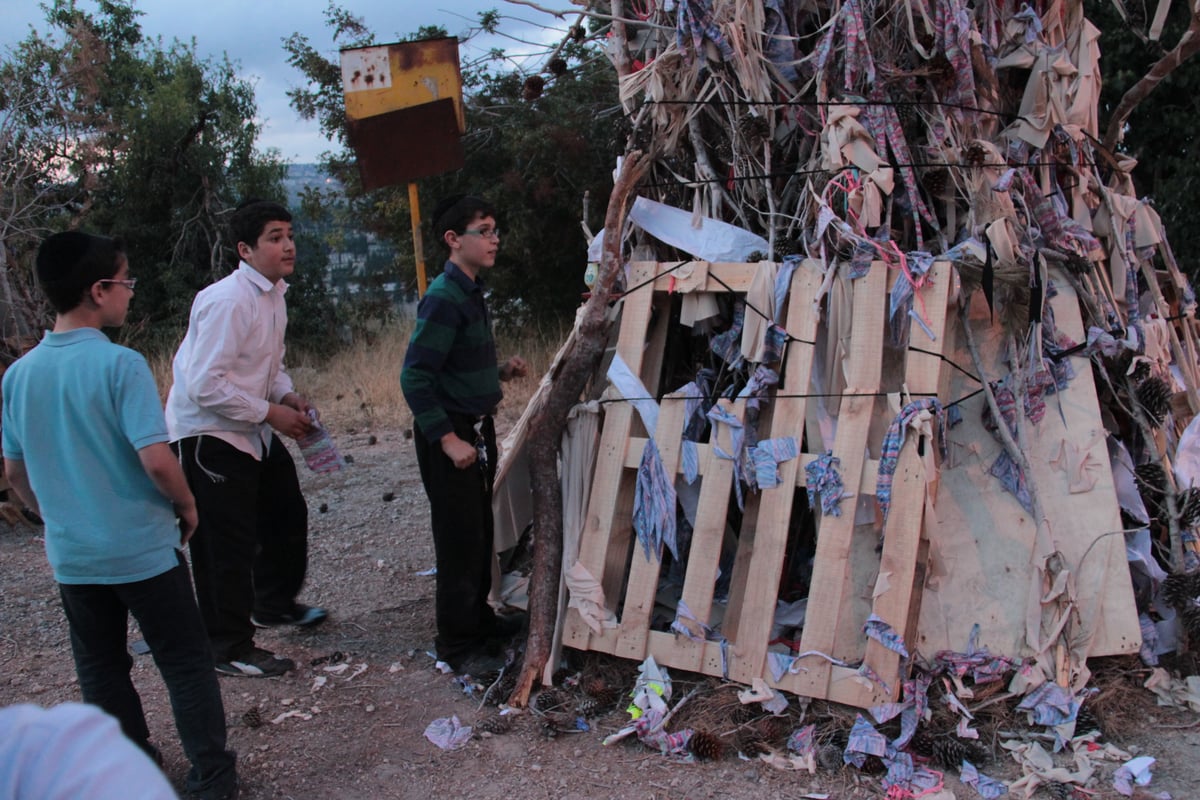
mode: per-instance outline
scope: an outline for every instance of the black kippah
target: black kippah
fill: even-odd
[[[41,283],[55,283],[71,278],[76,269],[83,263],[87,254],[93,245],[94,236],[78,231],[67,231],[54,234],[44,240],[39,249],[36,262],[37,276]]]

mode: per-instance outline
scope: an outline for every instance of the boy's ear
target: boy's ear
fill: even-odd
[[[249,256],[253,252],[253,248],[245,242],[239,241],[237,244],[237,250],[239,257],[243,260],[247,260]]]

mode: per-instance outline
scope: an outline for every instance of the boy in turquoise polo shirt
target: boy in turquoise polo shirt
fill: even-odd
[[[138,694],[130,678],[132,663],[126,644],[128,614],[134,615],[166,684],[185,753],[192,763],[186,786],[196,797],[226,800],[239,794],[234,754],[226,749],[224,710],[208,642],[181,553],[197,524],[196,504],[169,446],[164,416],[153,377],[142,355],[110,342],[99,328],[122,325],[135,287],[121,240],[67,231],[47,238],[39,249],[36,266],[39,285],[57,313],[54,329],[4,373],[2,442],[5,472],[19,498],[44,518],[46,553],[61,593],[82,697],[117,718],[125,735],[158,761]]]

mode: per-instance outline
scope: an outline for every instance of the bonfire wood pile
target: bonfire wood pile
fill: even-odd
[[[761,248],[718,260],[697,239],[662,237],[636,209],[622,242],[644,254],[626,267],[621,317],[595,388],[602,422],[588,458],[562,461],[566,477],[583,485],[578,523],[566,519],[564,644],[664,664],[863,706],[898,697],[910,667],[941,652],[999,653],[1074,691],[1088,683],[1087,656],[1137,652],[1153,662],[1158,635],[1171,636],[1174,610],[1194,603],[1187,591],[1159,593],[1165,572],[1195,570],[1200,491],[1191,487],[1198,355],[1194,294],[1175,261],[1156,212],[1134,194],[1131,160],[1100,147],[1098,34],[1078,2],[1008,3],[922,0],[613,2],[611,48],[632,138],[650,166],[636,189],[641,198],[686,211],[698,232],[722,222],[759,237]],[[622,369],[635,383],[617,386]]]

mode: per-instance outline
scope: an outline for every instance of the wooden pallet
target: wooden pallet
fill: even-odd
[[[834,665],[820,657],[805,657],[777,682],[772,678],[768,648],[796,491],[805,492],[805,466],[821,454],[810,451],[779,465],[780,485],[746,497],[728,599],[716,642],[650,629],[662,565],[636,545],[632,524],[634,486],[646,434],[630,403],[607,404],[579,559],[604,589],[609,608],[620,611],[618,627],[594,633],[573,608],[568,612],[563,637],[564,645],[640,661],[650,654],[662,665],[750,683],[757,678],[794,693],[865,707],[898,696],[902,665],[898,654],[864,637],[865,612],[874,612],[911,643],[915,630],[927,543],[921,537],[927,481],[915,436],[907,438],[894,479],[892,508],[881,553],[877,553],[878,528],[854,523],[858,494],[874,494],[878,462],[866,456],[872,433],[886,426],[894,415],[879,398],[889,270],[877,262],[866,277],[853,282],[855,327],[846,357],[847,388],[837,410],[837,435],[828,445],[839,459],[849,498],[842,501],[843,516],[821,519],[802,647],[848,662],[862,662],[870,670]],[[808,263],[794,273],[784,326],[792,338],[784,357],[783,381],[759,426],[759,439],[804,434],[819,323],[817,303],[823,276]],[[712,623],[719,558],[726,531],[733,466],[717,456],[710,443],[698,446],[701,478],[698,508],[681,597],[696,620]],[[671,277],[661,263],[632,263],[630,286],[646,285],[624,297],[616,351],[655,396],[668,330]],[[914,323],[911,341],[932,354],[910,351],[906,368],[906,386],[913,395],[937,392],[941,362],[937,354],[945,324],[949,265],[938,263],[934,269],[932,286],[921,294],[934,341]],[[661,401],[655,440],[668,475],[679,474],[685,398],[667,394]],[[747,291],[758,264],[695,264],[707,273],[707,292]],[[742,402],[723,401],[739,420],[744,411]],[[871,590],[867,602],[856,597],[865,581]]]

